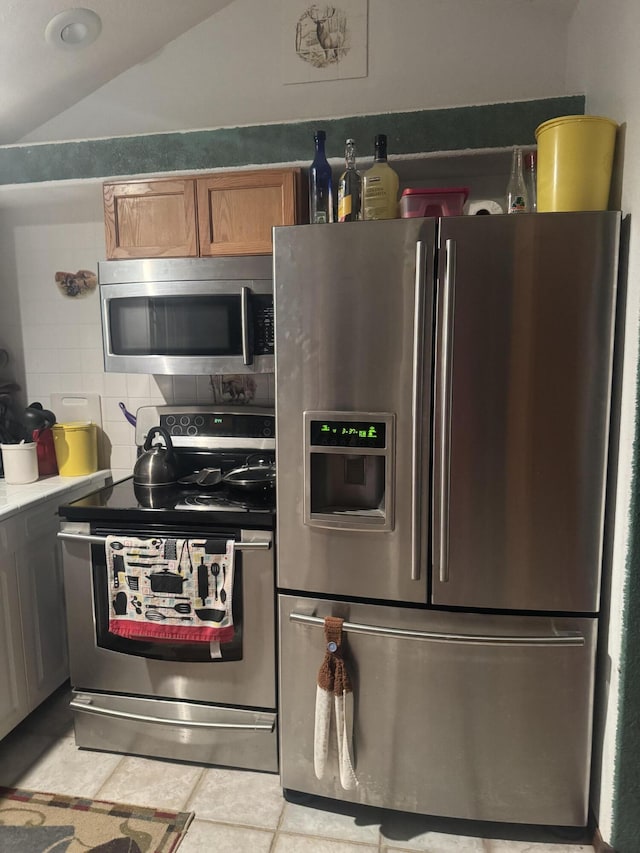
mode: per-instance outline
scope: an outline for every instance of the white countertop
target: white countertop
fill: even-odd
[[[58,493],[61,498],[61,503],[65,503],[64,494],[86,483],[87,493],[92,491],[92,486],[97,488],[104,483],[106,479],[111,477],[111,470],[102,470],[92,474],[74,477],[55,475],[42,477],[33,483],[17,485],[8,485],[4,479],[0,477],[0,521],[28,507],[34,506],[45,501]]]

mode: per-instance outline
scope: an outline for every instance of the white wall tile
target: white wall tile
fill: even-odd
[[[130,448],[128,447],[113,445],[111,449],[111,467],[120,469],[126,471],[131,472],[132,464],[130,452]]]
[[[83,350],[80,357],[82,372],[87,373],[101,373],[103,377],[103,386],[104,384],[104,369],[103,352],[102,347],[99,348]]]
[[[110,396],[117,396],[123,398],[127,396],[127,387],[126,374],[116,373],[105,373],[105,395]]]
[[[149,376],[146,374],[128,374],[126,378],[127,388],[127,393],[129,397],[142,397],[147,398],[150,394],[150,387]]]
[[[83,373],[81,376],[81,391],[88,393],[96,393],[104,396],[104,373]]]

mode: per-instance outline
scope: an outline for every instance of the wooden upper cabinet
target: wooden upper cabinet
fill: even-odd
[[[301,169],[290,168],[232,172],[192,176],[178,179],[166,178],[104,184],[104,199],[107,259],[131,258],[221,256],[268,254],[272,252],[272,226],[291,225],[304,221],[305,213]]]
[[[272,226],[293,225],[299,221],[298,201],[299,170],[285,169],[275,169],[246,172],[228,172],[196,178],[200,256],[271,254],[272,250]]]
[[[114,259],[164,257],[193,257],[198,255],[195,203],[195,183],[192,178],[184,179],[161,179],[109,184],[104,184],[104,200],[107,258]]]

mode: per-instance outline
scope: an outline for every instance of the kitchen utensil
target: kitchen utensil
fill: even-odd
[[[129,559],[128,565],[135,568],[143,568],[148,569],[165,567],[168,565],[165,561],[147,562],[134,562]]]
[[[195,608],[194,611],[198,618],[203,621],[209,621],[220,622],[226,616],[226,610],[223,610],[211,608]]]
[[[164,545],[164,556],[165,560],[177,560],[177,543],[175,539],[171,538],[166,538]]]
[[[137,596],[133,596],[130,603],[131,603],[135,610],[138,615],[142,615],[142,602]]]
[[[150,580],[152,593],[165,593],[174,594],[181,593],[182,591],[185,578],[180,574],[169,572],[168,569],[145,576]]]
[[[135,415],[128,411],[124,403],[121,400],[118,405],[127,421],[133,426],[135,427],[137,423],[137,419]]]
[[[133,480],[135,485],[152,487],[172,485],[178,481],[178,465],[169,433],[162,427],[156,426],[149,430],[146,437],[142,453],[136,461],[133,472]],[[158,435],[163,441],[165,446],[153,444],[153,440]]]
[[[145,618],[152,621],[175,620],[189,622],[193,622],[193,617],[189,616],[174,616],[165,614],[158,610],[148,609],[145,613]]]
[[[203,468],[193,473],[180,478],[178,482],[185,485],[196,485],[203,488],[216,486],[222,479],[222,471],[218,468]]]
[[[226,582],[226,566],[224,562],[222,565],[222,572],[223,576],[222,587],[220,594],[220,599],[223,605],[225,604],[227,599],[227,593],[225,588]]]
[[[128,603],[127,594],[121,591],[117,593],[113,602],[114,611],[116,615],[125,615],[127,611],[127,601]]]
[[[209,594],[208,569],[204,562],[204,558],[201,558],[201,562],[198,566],[197,583],[197,594],[201,601],[203,606]]]
[[[119,573],[125,571],[124,558],[121,554],[113,554],[113,585],[116,590],[119,586]]]
[[[214,600],[218,601],[218,582],[217,580],[220,573],[220,566],[218,562],[214,562],[211,569],[214,580]]]
[[[139,590],[139,578],[135,576],[126,575],[126,579],[128,587],[132,590],[137,591]]]
[[[148,608],[151,608],[163,610],[174,610],[179,613],[183,613],[186,614],[191,613],[191,608],[190,604],[186,603],[181,603],[173,605],[152,604],[144,605]]]
[[[149,544],[138,544],[134,546],[129,546],[129,552],[139,551],[144,550],[158,550],[162,543],[162,539],[152,539],[145,541],[149,541]]]
[[[122,550],[125,546],[120,542],[115,541],[117,542],[112,542],[110,547],[115,550]]]

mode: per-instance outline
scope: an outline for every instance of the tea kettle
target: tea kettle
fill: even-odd
[[[149,430],[143,447],[143,451],[136,461],[133,472],[133,480],[135,485],[144,486],[165,486],[177,483],[179,474],[177,461],[169,433],[162,427],[156,426]],[[153,439],[159,435],[164,441],[164,448],[159,444],[153,444]]]

